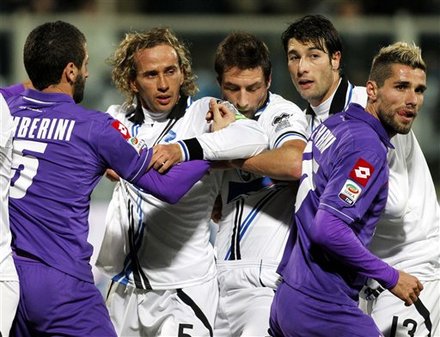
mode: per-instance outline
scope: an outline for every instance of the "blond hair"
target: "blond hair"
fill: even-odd
[[[380,50],[373,60],[370,72],[369,80],[376,82],[379,87],[382,86],[386,79],[391,76],[391,65],[396,64],[400,64],[407,65],[415,69],[420,69],[426,72],[426,65],[422,57],[420,48],[413,43],[409,43],[400,41],[395,43],[380,49]]]
[[[121,91],[126,97],[127,103],[131,104],[137,95],[131,89],[130,84],[136,77],[137,71],[134,57],[137,51],[148,48],[152,48],[159,45],[168,45],[175,49],[178,56],[178,60],[184,76],[184,81],[180,89],[181,93],[187,96],[194,96],[198,91],[198,87],[196,83],[196,77],[192,70],[190,53],[184,43],[180,41],[174,33],[168,28],[161,28],[157,27],[145,32],[131,32],[127,33],[112,56],[106,61],[113,66],[112,75],[112,79],[117,89]]]

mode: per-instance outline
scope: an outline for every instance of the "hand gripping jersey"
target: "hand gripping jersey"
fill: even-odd
[[[222,218],[219,223],[219,229],[215,242],[218,258],[218,264],[227,265],[228,261],[242,262],[247,265],[252,264],[259,265],[260,263],[269,264],[276,268],[281,258],[290,227],[294,204],[295,195],[293,189],[285,182],[274,182],[270,178],[258,176],[236,169],[224,171],[221,194],[223,203],[222,212]],[[289,140],[299,140],[307,141],[307,124],[304,113],[300,110],[298,106],[276,94],[269,93],[267,103],[257,112],[255,117],[268,136],[270,149],[276,149]]]
[[[11,174],[12,146],[13,126],[12,117],[10,116],[9,109],[2,95],[0,93],[0,187],[0,270],[0,281],[17,281],[18,279],[11,253],[11,235],[9,223],[9,216],[8,203],[9,189]]]
[[[209,221],[213,204],[220,189],[221,173],[213,171],[199,182],[175,205],[170,205],[142,192],[124,180],[118,183],[114,191],[108,211],[104,239],[97,260],[97,266],[106,273],[112,276],[114,281],[132,285],[144,289],[175,289],[193,286],[212,279],[215,275],[214,251],[209,241]],[[171,143],[196,137],[202,148],[205,159],[221,159],[244,158],[257,154],[267,147],[267,137],[256,122],[248,119],[238,120],[227,127],[217,132],[209,133],[209,126],[205,120],[210,98],[206,97],[193,102],[190,98],[184,101],[184,114],[166,116],[162,119],[153,121],[145,111],[145,122],[138,124],[130,121],[131,106],[111,106],[108,112],[128,126],[131,132],[150,146],[160,143]]]
[[[333,303],[355,306],[360,291],[368,276],[394,283],[396,275],[384,266],[383,262],[371,255],[366,248],[372,237],[379,217],[385,206],[387,195],[388,168],[386,160],[387,146],[391,147],[388,135],[378,120],[364,111],[362,107],[356,104],[350,104],[346,112],[331,117],[314,131],[304,153],[303,160],[303,172],[295,206],[296,210],[295,219],[298,231],[298,237],[291,251],[286,250],[279,270],[288,285],[312,297]],[[312,236],[319,236],[315,228],[316,215],[323,209],[350,228],[357,242],[349,241],[358,249],[355,254],[352,246],[346,248],[343,257],[336,258],[322,247],[315,244],[316,238],[312,240]],[[332,244],[336,244],[337,237],[334,236]],[[364,253],[358,256],[359,249]]]
[[[10,217],[14,251],[32,256],[50,266],[86,282],[94,282],[89,261],[92,254],[92,246],[87,242],[90,195],[106,168],[113,168],[119,175],[132,182],[140,185],[146,192],[153,193],[167,200],[174,201],[207,172],[208,166],[204,161],[180,169],[181,173],[164,184],[164,176],[151,169],[146,173],[152,151],[142,149],[136,139],[131,137],[125,126],[104,113],[86,109],[76,104],[69,95],[45,93],[33,90],[26,90],[21,95],[9,97],[8,101],[15,124],[14,147],[12,163],[13,172],[10,195]],[[183,174],[186,170],[190,178]]]

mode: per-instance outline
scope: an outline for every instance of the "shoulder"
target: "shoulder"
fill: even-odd
[[[350,103],[356,103],[364,107],[366,106],[368,96],[367,95],[366,88],[363,86],[354,86],[352,91],[351,96]]]
[[[266,106],[261,112],[260,118],[262,118],[266,120],[270,120],[282,118],[289,118],[292,116],[299,118],[305,118],[304,112],[300,108],[300,107],[293,102],[286,99],[281,96],[276,94],[270,93],[269,100]]]

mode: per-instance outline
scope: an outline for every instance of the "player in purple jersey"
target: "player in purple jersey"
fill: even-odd
[[[346,111],[329,118],[313,132],[303,156],[303,174],[297,198],[295,218],[298,232],[292,250],[286,250],[280,271],[284,282],[279,286],[272,305],[270,325],[272,336],[381,336],[373,320],[358,308],[358,294],[368,277],[375,279],[409,306],[416,301],[423,287],[418,279],[402,271],[395,269],[369,252],[367,248],[373,235],[376,223],[385,206],[388,190],[387,147],[391,147],[390,136],[409,133],[413,121],[423,103],[423,95],[426,88],[425,66],[418,47],[402,43],[396,43],[380,50],[379,54],[374,58],[367,87],[368,102],[365,111],[359,104],[350,104]]]
[[[41,24],[28,35],[24,48],[24,64],[29,77],[36,90],[29,89],[18,95],[9,97],[7,101],[16,126],[15,130],[9,210],[15,263],[20,281],[20,303],[12,331],[13,336],[116,336],[101,294],[95,286],[89,262],[93,248],[87,241],[90,194],[107,168],[112,167],[120,176],[164,201],[175,203],[206,173],[209,166],[206,161],[194,161],[175,166],[165,176],[149,168],[153,151],[131,136],[124,125],[107,114],[86,109],[76,104],[82,100],[86,80],[88,76],[88,56],[85,36],[76,27],[61,21]]]

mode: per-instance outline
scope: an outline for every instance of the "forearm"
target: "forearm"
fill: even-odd
[[[161,174],[153,169],[149,170],[137,180],[132,182],[136,186],[161,200],[171,204],[177,203],[189,190],[192,186],[206,174],[210,166],[209,162],[200,160],[195,160],[175,165],[168,170],[165,174]]]
[[[242,160],[233,160],[232,162],[233,166],[248,172],[270,177],[274,179],[287,181],[300,179],[302,171],[302,154],[306,143],[301,140],[292,140],[287,142],[279,148],[264,152],[256,156]]]
[[[310,234],[311,241],[319,245],[327,252],[352,269],[366,276],[377,280],[383,286],[388,289],[394,287],[398,280],[398,271],[393,268],[370,252],[359,240],[350,227],[349,227],[341,220],[332,214],[324,210],[319,209],[315,217]]]
[[[203,134],[195,138],[178,142],[182,147],[183,156],[184,160],[198,159],[213,160],[228,160],[240,158],[247,158],[258,154],[267,149],[268,140],[267,137],[261,128],[255,121],[249,120],[238,120],[225,128],[215,132]],[[203,154],[203,158],[199,157]]]

